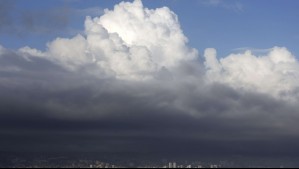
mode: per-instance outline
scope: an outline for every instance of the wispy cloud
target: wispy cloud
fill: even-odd
[[[266,54],[270,52],[273,48],[268,48],[264,49],[249,47],[242,47],[240,48],[236,48],[232,50],[232,52],[237,53],[243,53],[247,51],[251,51],[252,53],[260,55],[258,54]]]
[[[217,0],[200,0],[199,2],[202,4],[207,6],[218,7],[222,8],[236,12],[240,12],[244,11],[244,6],[241,2],[237,1],[233,1]]]
[[[102,8],[98,7],[89,7],[91,8],[78,9],[74,9],[73,12],[78,15],[89,16],[99,16],[103,14],[104,12],[104,10]]]
[[[74,8],[69,6],[59,7],[52,8],[44,10],[41,9],[31,10],[30,11],[26,9],[18,10],[15,6],[14,1],[0,1],[0,34],[10,34],[20,36],[31,34],[45,34],[54,33],[71,30],[69,27],[72,22],[80,18],[87,16],[93,16],[91,17],[99,16],[103,14],[103,9],[99,7],[81,8]]]

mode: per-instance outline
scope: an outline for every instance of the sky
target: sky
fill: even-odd
[[[144,0],[145,7],[154,8],[167,6],[176,13],[179,17],[182,28],[190,42],[190,46],[194,47],[202,53],[205,48],[213,47],[218,49],[222,57],[232,52],[236,49],[243,48],[266,49],[276,46],[281,46],[286,47],[298,56],[299,52],[297,46],[299,39],[298,31],[299,26],[297,18],[298,14],[297,8],[299,4],[296,0],[291,0],[283,1],[279,0],[265,1],[254,0],[250,1],[234,0],[192,0],[187,3],[185,1],[171,0],[154,1]],[[5,31],[1,31],[0,40],[3,46],[15,49],[28,45],[40,49],[45,49],[46,43],[54,39],[58,36],[69,37],[84,30],[83,23],[87,15],[96,16],[100,15],[102,10],[106,8],[110,9],[122,0],[101,1],[93,0],[82,1],[78,0],[73,1],[63,0],[44,1],[32,0],[24,2],[19,0],[11,1],[2,0],[1,3],[11,8],[10,13],[14,29],[22,29],[9,34]],[[44,20],[40,17],[33,19],[36,27],[47,28],[52,30],[39,30],[33,26],[24,23],[25,18],[24,13],[28,15],[38,15],[41,13],[49,13]],[[58,17],[59,13],[64,13],[63,17]],[[49,23],[45,22],[46,18],[51,19]],[[54,19],[58,19],[57,23],[52,23]],[[230,43],[222,43],[224,41]]]
[[[299,41],[297,0],[284,1],[280,0],[265,1],[217,0],[180,1],[174,0],[153,1],[147,0],[124,1],[60,0],[42,1],[0,0],[0,151],[9,152],[78,152],[164,154],[197,155],[227,156],[240,155],[244,156],[297,157],[299,150],[298,115],[299,89],[299,51],[296,45]]]

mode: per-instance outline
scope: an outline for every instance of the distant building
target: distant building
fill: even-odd
[[[177,166],[176,162],[169,162],[168,168],[177,168]]]
[[[168,168],[173,168],[172,162],[169,162],[169,164]]]
[[[218,168],[218,165],[210,165],[210,168]]]

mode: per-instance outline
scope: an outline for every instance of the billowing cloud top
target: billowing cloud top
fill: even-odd
[[[127,2],[123,2],[115,6],[113,11],[105,10],[105,14],[98,18],[87,17],[85,23],[85,28],[86,36],[79,35],[71,39],[65,39],[59,38],[48,44],[48,49],[45,53],[39,52],[40,56],[44,56],[70,70],[77,70],[83,67],[94,67],[100,72],[123,79],[133,79],[138,80],[152,78],[153,75],[163,69],[171,69],[184,61],[188,61],[195,60],[197,56],[197,51],[186,46],[187,39],[182,32],[177,16],[166,7],[153,10],[145,8],[140,0],[137,0],[132,3]],[[21,52],[32,54],[38,54],[29,48],[23,48]]]
[[[153,147],[162,144],[161,140],[168,144],[171,137],[203,146],[211,141],[266,140],[270,138],[293,137],[299,138],[297,130],[299,116],[297,112],[298,108],[299,64],[295,56],[285,47],[273,47],[266,55],[256,56],[250,50],[243,53],[235,53],[219,59],[215,49],[206,49],[203,64],[197,50],[188,46],[188,41],[182,31],[176,14],[166,7],[155,9],[145,8],[140,0],[132,2],[122,2],[115,6],[113,10],[106,9],[103,15],[95,18],[87,17],[85,21],[85,34],[76,36],[72,38],[58,38],[48,43],[46,51],[41,51],[28,47],[13,51],[0,46],[0,123],[1,129],[9,129],[18,136],[18,130],[44,134],[50,137],[54,129],[58,132],[84,130],[89,130],[80,134],[100,140],[103,147],[99,146],[98,150],[116,149],[126,143],[134,145],[138,145],[135,141],[139,138],[157,138],[156,142],[148,143]],[[14,147],[6,139],[11,137],[6,137],[0,141],[0,148]],[[121,142],[112,142],[108,139],[117,139]],[[126,137],[130,140],[123,141]]]

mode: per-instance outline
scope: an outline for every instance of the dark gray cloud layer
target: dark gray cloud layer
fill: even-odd
[[[149,83],[111,79],[97,79],[78,73],[69,72],[42,58],[33,57],[29,60],[15,52],[7,51],[0,59],[0,117],[0,150],[5,151],[32,151],[107,152],[125,153],[129,152],[150,153],[209,154],[226,155],[240,154],[245,155],[291,155],[295,156],[299,149],[298,145],[299,137],[297,130],[298,126],[298,106],[294,104],[275,99],[269,96],[256,93],[248,93],[235,90],[227,86],[219,84],[209,85],[200,85],[183,81],[173,81],[165,80]]]

